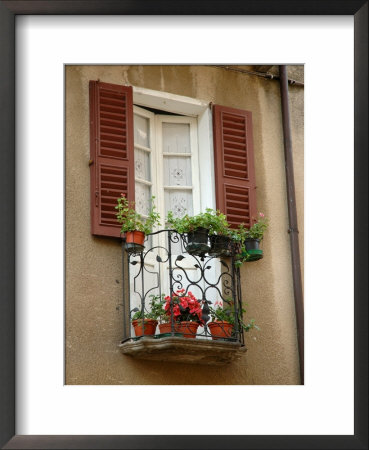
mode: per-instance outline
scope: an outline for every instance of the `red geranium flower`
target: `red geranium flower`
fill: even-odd
[[[172,294],[172,297],[168,296],[165,297],[166,302],[164,307],[166,315],[170,317],[173,310],[173,317],[175,321],[194,321],[198,322],[203,323],[201,305],[201,301],[196,298],[190,290],[187,294],[185,288],[183,288],[176,291]]]

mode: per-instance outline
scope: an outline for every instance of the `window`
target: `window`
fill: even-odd
[[[190,214],[202,211],[207,207],[217,208],[224,212],[233,226],[243,223],[250,227],[256,214],[255,185],[252,136],[252,121],[250,112],[213,104],[211,112],[209,105],[198,100],[144,89],[90,81],[90,112],[91,228],[92,234],[99,236],[120,237],[120,228],[115,219],[115,208],[116,200],[122,192],[131,200],[135,200],[138,210],[144,213],[149,197],[155,195],[161,216],[165,218],[168,208],[179,215],[186,209]],[[178,115],[153,114],[144,107],[167,111]]]
[[[140,107],[134,106],[134,127],[135,195],[136,209],[143,215],[147,214],[151,196],[155,196],[155,202],[162,218],[166,217],[169,210],[173,211],[175,216],[181,217],[186,213],[192,215],[200,212],[200,191],[198,158],[197,119],[192,117],[161,114],[156,114]]]

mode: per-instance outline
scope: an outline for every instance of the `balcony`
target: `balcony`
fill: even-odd
[[[123,354],[140,359],[198,364],[221,365],[229,363],[242,356],[246,350],[242,322],[242,299],[239,268],[235,264],[235,256],[238,251],[237,244],[230,240],[223,242],[217,237],[201,236],[197,238],[171,230],[162,230],[146,236],[145,247],[123,243],[122,247],[123,275],[124,282],[123,297],[124,318],[123,323],[124,335],[119,347]],[[216,306],[220,312],[228,311],[231,323],[211,320]]]

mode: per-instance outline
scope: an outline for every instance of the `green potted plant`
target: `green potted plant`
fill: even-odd
[[[164,310],[164,313],[160,316],[159,323],[159,331],[162,336],[170,336],[172,332],[172,326],[170,316],[167,315]]]
[[[132,321],[131,322],[135,332],[135,336],[150,335],[154,335],[157,327],[158,321],[150,317],[150,313],[146,313],[142,314],[142,311],[138,310],[132,317]]]
[[[230,256],[232,252],[232,244],[233,230],[231,230],[229,225],[227,221],[227,217],[218,210],[212,212],[213,218],[209,232],[210,238],[210,243],[211,247],[209,251],[209,255],[212,256],[221,257]]]
[[[145,236],[151,233],[155,225],[160,225],[160,216],[156,209],[154,202],[154,197],[151,198],[151,207],[146,218],[145,218],[140,214],[135,211],[135,202],[129,202],[125,195],[121,193],[121,197],[117,198],[117,206],[115,206],[117,219],[118,223],[121,224],[121,234],[125,233],[126,240],[125,247],[128,252],[142,252],[144,248],[144,244]]]
[[[166,302],[164,298],[165,294],[159,295],[151,295],[151,299],[150,306],[151,308],[150,317],[158,321],[159,323],[159,335],[156,335],[156,337],[164,337],[172,335],[172,331],[171,320],[170,316],[168,316],[164,308]],[[174,333],[175,336],[183,336],[182,334],[178,333]]]
[[[172,324],[170,314],[169,317],[163,309],[163,313],[159,318],[159,329],[160,335],[159,333],[158,337],[168,337],[173,335],[176,337],[183,337],[183,333],[179,333],[178,330],[178,324],[174,323],[173,332],[172,329]]]
[[[206,213],[201,213],[195,216],[190,216],[187,214],[180,218],[175,218],[171,210],[169,211],[167,217],[167,222],[169,226],[180,234],[187,235],[186,251],[191,254],[196,255],[201,255],[206,253],[211,248],[208,244],[209,225]]]
[[[237,230],[235,230],[234,236],[235,240],[240,241],[240,252],[236,260],[236,265],[240,266],[244,262],[249,262],[258,260],[263,257],[263,252],[260,248],[260,243],[268,226],[268,220],[266,219],[264,214],[260,212],[258,216],[257,222],[249,229],[246,228],[244,224],[241,224]]]
[[[220,234],[228,228],[228,224],[226,221],[226,216],[208,207],[205,211],[194,216],[185,215],[180,218],[175,218],[171,210],[169,211],[166,219],[169,226],[179,233],[182,234],[187,234],[187,242],[186,249],[188,253],[196,255],[202,255],[210,251],[209,236]]]
[[[201,301],[196,298],[189,290],[187,293],[185,289],[179,289],[170,296],[165,297],[164,311],[168,318],[168,323],[171,327],[171,318],[173,313],[174,327],[174,331],[178,332],[183,334],[185,338],[196,338],[197,329],[199,325],[203,325],[201,305]]]
[[[250,229],[246,231],[245,236],[245,244],[246,250],[259,249],[259,245],[268,226],[268,221],[265,216],[261,211],[258,216],[258,219],[254,225]]]
[[[240,328],[239,331],[242,329],[247,332],[252,328],[259,329],[252,318],[249,323],[245,324],[242,318],[242,313],[247,312],[243,308],[236,314],[233,305],[233,301],[229,300],[224,308],[221,301],[216,301],[214,305],[215,308],[209,307],[211,320],[207,325],[213,340],[224,339],[231,339],[235,337],[234,329],[236,320]]]
[[[136,313],[132,316],[131,323],[134,328],[136,336],[149,335],[154,335],[158,324],[158,318],[164,313],[163,306],[163,297],[151,295],[151,299],[149,303],[150,311],[144,311],[136,307],[131,311]]]

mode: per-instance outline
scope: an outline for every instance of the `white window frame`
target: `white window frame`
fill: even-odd
[[[138,106],[147,107],[182,115],[193,117],[197,119],[198,161],[198,165],[200,173],[200,178],[199,182],[200,186],[200,210],[194,213],[205,211],[206,208],[216,209],[215,194],[214,162],[213,145],[212,121],[210,103],[204,101],[174,94],[133,86],[133,103]],[[201,177],[201,171],[207,175]]]

